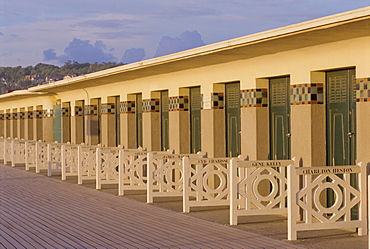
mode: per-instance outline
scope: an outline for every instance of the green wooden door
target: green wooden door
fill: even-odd
[[[142,135],[143,133],[142,115],[142,94],[137,94],[136,97],[136,131],[137,147],[142,147],[143,145],[143,139]]]
[[[168,91],[162,91],[161,94],[161,102],[160,100],[161,106],[161,148],[163,151],[167,151],[165,150],[169,149],[169,98]]]
[[[61,105],[54,105],[53,110],[54,108],[54,114],[53,131],[53,140],[58,142],[61,143],[62,141],[62,136],[61,132],[62,132],[61,126],[62,122],[62,116],[61,118],[62,112],[62,110]]]
[[[355,82],[355,72],[354,68],[349,70],[344,70],[328,72],[326,76],[327,94],[327,141],[327,164],[332,166],[341,165],[348,165],[355,164],[355,157],[356,153],[355,148],[356,141],[355,134],[356,122],[355,124],[356,116]]]
[[[270,124],[270,159],[277,160],[290,159],[290,96],[289,92],[290,82],[290,77],[282,77],[280,78],[274,78],[269,80],[269,102]]]
[[[344,165],[351,165],[355,164],[356,146],[355,148],[356,140],[356,110],[355,87],[355,69],[349,69],[347,70],[343,70],[327,72],[326,77],[326,92],[327,138],[327,165],[335,166]],[[326,206],[330,207],[335,203],[335,195],[332,189],[327,189],[327,195],[328,201]],[[351,177],[351,186],[357,186],[357,179],[353,174]],[[352,210],[352,218],[356,218],[358,215],[358,208],[354,207]]]
[[[191,153],[196,153],[200,151],[201,151],[201,96],[200,87],[192,87],[194,88],[190,88],[190,131],[191,149]]]
[[[121,141],[120,140],[120,133],[121,135],[120,128],[121,128],[120,121],[120,96],[117,96],[114,98],[115,102],[115,118],[116,136],[116,146],[120,145]]]
[[[225,112],[226,118],[225,116],[226,122],[226,156],[234,157],[240,155],[241,150],[240,149],[240,83],[230,83],[225,85]]]

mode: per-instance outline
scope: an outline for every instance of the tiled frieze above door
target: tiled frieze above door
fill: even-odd
[[[324,84],[322,83],[312,83],[310,84],[301,84],[291,85],[290,88],[290,95],[291,105],[296,105],[317,104],[324,104]]]
[[[356,79],[356,101],[359,102],[370,102],[370,78],[358,78],[360,79]]]
[[[268,97],[267,99],[268,93],[268,89],[266,88],[258,88],[254,89],[249,89],[241,90],[240,93],[240,104],[242,108],[251,107],[267,107],[268,105]]]
[[[123,101],[121,102],[120,103],[120,113],[127,113],[125,114],[135,113],[135,101]]]
[[[101,106],[101,113],[104,114],[115,114],[115,104],[113,103],[103,103]]]
[[[169,111],[188,111],[189,109],[189,97],[187,96],[172,96],[174,97],[169,97]]]

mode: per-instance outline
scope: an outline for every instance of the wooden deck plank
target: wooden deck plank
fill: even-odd
[[[36,212],[38,211],[36,210],[35,210]],[[156,239],[155,237],[154,240]],[[46,211],[47,211],[47,210],[46,209]],[[108,222],[109,222],[109,221],[108,220]]]
[[[100,241],[100,240],[104,241],[105,245],[113,244],[116,243],[112,240],[108,240],[100,233],[105,233],[104,229],[100,231],[90,231],[85,223],[81,222],[80,218],[73,215],[69,217],[59,217],[55,216],[55,209],[51,212],[48,206],[43,206],[37,209],[31,208],[27,209],[45,226],[50,227],[54,227],[58,229],[58,232],[61,232],[63,228],[60,224],[64,224],[60,219],[65,219],[69,221],[68,223],[68,227],[63,227],[69,230],[73,230],[76,234],[71,233],[69,236],[73,237],[78,234],[78,237],[81,241],[85,236],[87,241],[95,240]],[[76,218],[77,222],[73,224],[70,218]],[[84,229],[84,233],[80,233],[80,229]],[[105,234],[106,236],[110,236],[112,234]],[[16,210],[18,214],[21,210]],[[94,237],[90,234],[93,233]],[[24,219],[21,216],[20,219]],[[32,222],[29,219],[28,222]],[[96,233],[99,232],[99,234]]]
[[[19,211],[19,215],[6,218],[10,221],[17,222],[19,231],[23,233],[23,238],[33,238],[35,243],[41,244],[43,239],[57,240],[55,245],[61,246],[65,243],[74,247],[86,247],[91,244],[96,247],[119,248],[156,248],[160,247],[175,248],[272,248],[280,247],[289,248],[299,248],[298,246],[207,221],[202,220],[146,204],[107,194],[102,192],[63,182],[50,178],[6,166],[0,165],[0,199],[4,205],[0,205],[0,210],[6,207],[8,216]],[[38,234],[42,240],[38,240],[26,230],[31,227],[48,230],[54,232],[49,234],[45,232]],[[8,245],[17,242],[12,240]],[[21,224],[23,218],[25,224]],[[50,244],[45,243],[42,247]]]

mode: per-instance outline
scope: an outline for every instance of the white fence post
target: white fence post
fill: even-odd
[[[41,162],[40,161],[40,155],[41,151],[40,153],[41,148],[40,143],[38,140],[36,143],[36,151],[35,149],[36,155],[36,173],[40,173],[40,166]]]
[[[80,145],[78,145],[78,184],[82,184],[82,159],[83,161],[82,156],[82,146]]]
[[[152,190],[153,186],[154,171],[154,167],[153,162],[154,164],[153,153],[151,152],[150,151],[147,155],[148,164],[147,167],[147,203],[153,203],[153,192]]]
[[[102,151],[101,147],[97,147],[96,150],[96,182],[96,189],[101,189],[101,172],[102,168],[101,155]]]
[[[124,187],[123,189],[124,179],[125,170],[124,163],[124,151],[125,150],[121,149],[119,151],[119,179],[118,190],[118,194],[119,196],[123,196],[124,194]]]
[[[237,189],[238,182],[237,169],[237,160],[234,158],[230,160],[230,178],[229,176],[230,182],[230,214],[230,225],[237,225],[237,218],[236,214],[237,206],[237,200],[238,196]]]
[[[47,166],[48,170],[47,175],[50,176],[52,175],[51,169],[52,165],[51,166],[52,162],[52,158],[51,145],[49,142],[47,145]]]
[[[15,150],[14,146],[15,148],[14,144],[15,142],[14,138],[11,142],[11,148],[10,152],[11,152],[10,156],[11,162],[11,167],[15,167],[15,153],[14,148]]]
[[[190,212],[190,208],[187,200],[185,199],[188,198],[190,189],[190,169],[191,165],[189,165],[189,157],[184,157],[182,161],[183,171],[183,212],[186,213]]]
[[[66,180],[66,147],[67,146],[63,145],[61,147],[61,172],[62,170],[61,175],[61,180]],[[72,149],[71,147],[70,149]]]
[[[296,222],[298,215],[299,210],[298,209],[296,205],[297,200],[296,195],[298,191],[298,187],[296,177],[296,169],[293,165],[289,165],[291,166],[288,166],[288,173],[287,171],[288,179],[287,178],[288,186],[287,185],[288,196],[288,240],[297,240]]]

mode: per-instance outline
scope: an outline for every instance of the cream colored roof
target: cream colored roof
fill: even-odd
[[[245,36],[188,50],[160,57],[150,59],[97,72],[38,86],[29,88],[29,92],[58,92],[117,81],[121,81],[153,75],[209,65],[222,63],[234,60],[246,59],[267,54],[273,53],[331,42],[365,36],[370,36],[370,7],[363,8],[329,16],[279,28]],[[7,98],[13,95],[6,95]]]

